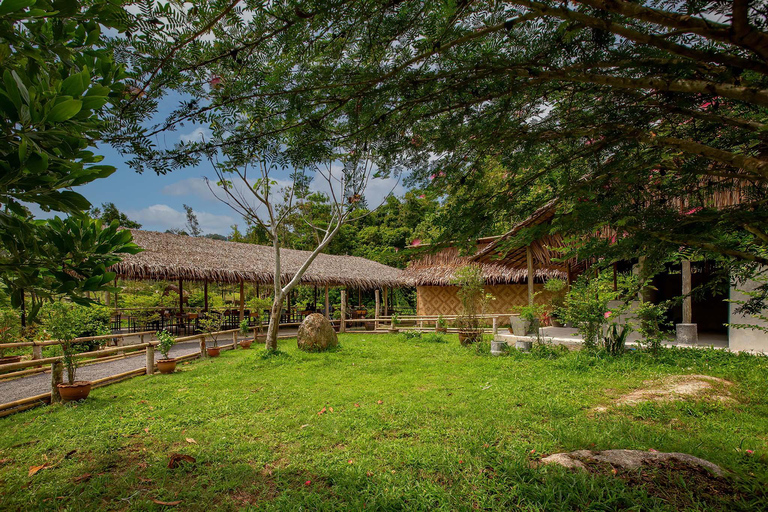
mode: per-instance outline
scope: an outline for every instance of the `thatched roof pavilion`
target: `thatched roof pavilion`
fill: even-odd
[[[527,250],[525,245],[505,249],[504,242],[512,238],[525,228],[549,222],[554,214],[554,204],[549,202],[504,235],[476,239],[476,252],[472,255],[461,255],[458,248],[453,246],[445,247],[435,252],[427,252],[412,261],[403,272],[404,282],[412,286],[446,286],[450,285],[456,271],[465,265],[478,265],[481,269],[487,285],[526,283],[528,277]],[[532,242],[529,246],[536,263],[533,279],[567,278],[567,264],[563,262],[556,262],[557,255],[552,249],[563,245],[562,238],[556,235],[546,235]]]
[[[110,268],[122,278],[135,279],[176,280],[233,283],[250,282],[266,284],[272,284],[274,269],[274,253],[272,247],[140,230],[131,230],[134,242],[144,250],[134,255],[124,255],[122,261]],[[360,257],[319,254],[302,278],[301,284],[327,286],[345,286],[364,289],[402,286],[401,270]],[[309,255],[308,251],[281,249],[281,260],[284,282],[292,278],[296,271]]]

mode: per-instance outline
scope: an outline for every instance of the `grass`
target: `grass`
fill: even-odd
[[[182,365],[176,375],[143,377],[97,390],[82,405],[43,407],[0,420],[0,490],[3,510],[161,510],[167,507],[152,501],[177,502],[183,510],[232,510],[248,506],[272,510],[465,510],[476,509],[575,510],[675,510],[680,508],[616,477],[576,473],[532,464],[541,454],[580,449],[625,448],[685,452],[710,460],[729,470],[742,498],[736,503],[703,502],[694,491],[686,494],[685,507],[692,509],[765,510],[768,478],[768,407],[766,403],[768,358],[734,355],[712,350],[665,350],[657,359],[639,352],[618,358],[545,349],[528,355],[511,350],[506,357],[490,357],[487,344],[463,349],[452,335],[445,344],[393,335],[341,335],[339,348],[329,353],[299,353],[293,339],[281,342],[281,352],[267,357],[262,350],[224,352],[220,358]],[[735,403],[693,401],[613,408],[597,414],[593,409],[651,379],[683,373],[701,373],[732,380]],[[169,470],[169,457],[176,452],[196,459]],[[30,477],[31,466],[49,465]]]

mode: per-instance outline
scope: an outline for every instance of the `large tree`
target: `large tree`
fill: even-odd
[[[173,42],[148,39],[133,48],[145,56],[135,75],[139,91],[124,111],[150,112],[170,87],[189,95],[171,115],[150,127],[125,119],[121,134],[137,154],[133,164],[163,172],[196,162],[210,154],[277,136],[302,158],[315,158],[327,142],[368,142],[384,171],[412,170],[412,180],[453,196],[462,195],[444,225],[443,237],[471,236],[499,223],[499,214],[515,219],[556,198],[559,217],[553,226],[578,236],[608,229],[620,233],[614,245],[588,243],[581,249],[618,258],[644,251],[673,252],[682,247],[742,262],[768,264],[768,211],[766,204],[768,101],[768,39],[765,4],[746,0],[722,1],[527,0],[492,1],[338,1],[334,2],[202,3],[176,13]],[[155,146],[153,135],[193,122],[211,127],[211,138],[169,149]],[[496,187],[482,186],[492,174]],[[507,170],[499,181],[497,167]],[[247,123],[237,117],[248,111]]]
[[[129,16],[118,6],[102,2],[7,0],[0,4],[0,101],[2,137],[0,141],[0,204],[0,280],[15,307],[25,307],[25,296],[31,299],[30,320],[34,317],[43,299],[64,294],[79,302],[87,302],[86,293],[108,289],[114,275],[105,268],[118,261],[117,253],[137,251],[129,232],[119,232],[117,222],[105,228],[85,215],[91,204],[72,188],[110,175],[115,168],[100,164],[101,158],[88,149],[100,139],[105,106],[123,93],[125,73],[122,65],[115,62],[101,35],[102,27],[123,28]],[[45,212],[60,212],[69,216],[65,219],[35,220],[32,207]]]

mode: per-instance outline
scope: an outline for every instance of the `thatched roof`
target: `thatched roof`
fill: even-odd
[[[515,248],[506,253],[501,250],[500,245],[524,228],[549,221],[554,211],[554,203],[548,203],[504,235],[476,240],[476,252],[472,255],[462,256],[457,248],[452,246],[446,247],[436,252],[426,253],[411,261],[403,273],[404,281],[411,286],[441,286],[450,285],[457,270],[465,265],[475,265],[480,267],[487,284],[509,284],[526,282],[528,277],[525,246]],[[564,263],[554,262],[555,255],[550,248],[562,246],[562,238],[548,235],[535,241],[531,244],[535,266],[534,279],[566,278],[567,272]]]
[[[125,279],[142,279],[204,281],[234,283],[242,281],[272,284],[274,269],[274,253],[272,247],[140,230],[131,230],[134,242],[144,250],[134,255],[124,255],[123,260],[109,269]],[[319,254],[302,278],[302,284],[372,288],[401,285],[401,270],[360,257]],[[289,280],[309,255],[308,251],[281,249],[282,282]]]

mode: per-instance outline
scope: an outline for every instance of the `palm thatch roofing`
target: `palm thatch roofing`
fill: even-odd
[[[548,222],[552,219],[554,212],[554,203],[548,203],[504,235],[477,239],[475,255],[461,255],[458,247],[448,246],[436,252],[428,252],[411,261],[403,273],[404,282],[412,286],[444,286],[451,285],[456,271],[467,264],[479,266],[487,285],[525,283],[528,277],[526,249],[524,245],[507,250],[502,249],[503,243],[516,235],[524,228]],[[562,238],[556,235],[546,235],[532,242],[531,247],[535,264],[534,279],[567,278],[567,263],[553,261],[558,256],[552,249],[563,245]]]
[[[134,255],[124,255],[123,260],[109,269],[123,278],[141,280],[176,280],[236,283],[241,281],[271,284],[273,280],[275,258],[273,247],[225,241],[132,229],[133,242],[144,250]],[[327,286],[345,286],[367,289],[389,286],[398,286],[402,285],[401,270],[360,257],[319,254],[301,279],[302,284]],[[309,251],[281,249],[282,283],[291,279],[310,254]]]

